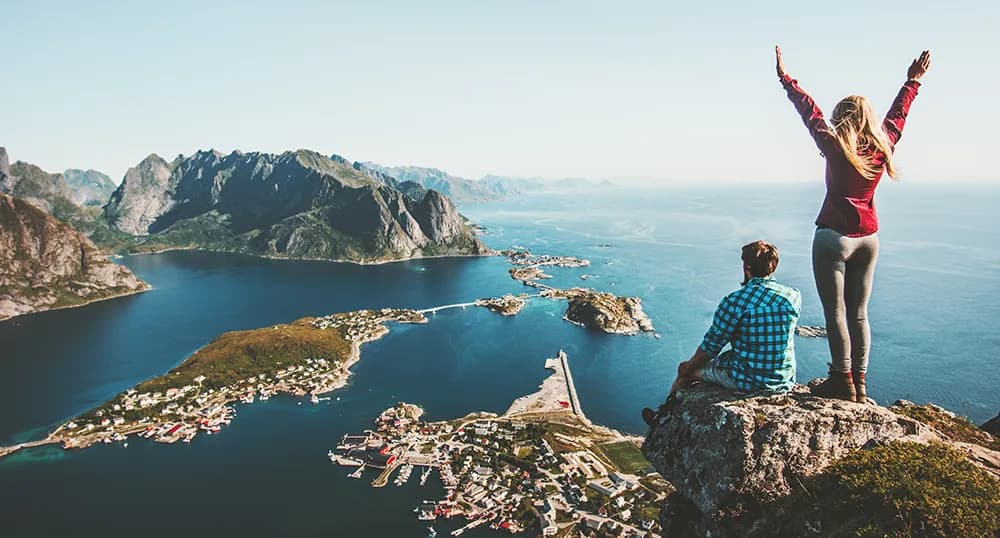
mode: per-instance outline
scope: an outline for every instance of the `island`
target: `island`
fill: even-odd
[[[552,371],[535,393],[516,399],[504,414],[473,413],[459,419],[434,422],[422,421],[423,409],[413,404],[401,403],[380,413],[373,430],[347,435],[327,455],[332,463],[353,468],[349,476],[360,480],[368,470],[373,476],[372,487],[385,487],[398,469],[393,485],[404,485],[418,468],[422,486],[436,470],[445,488],[445,498],[424,501],[414,509],[418,519],[431,522],[441,518],[463,517],[467,524],[450,534],[459,536],[467,529],[487,524],[493,529],[517,533],[531,528],[546,536],[561,533],[566,537],[577,528],[622,535],[658,536],[658,510],[673,488],[651,469],[638,447],[642,440],[593,423],[584,416],[574,386],[566,354],[560,351],[556,357],[547,359],[544,366]]]
[[[523,248],[514,248],[498,251],[498,254],[505,256],[514,267],[509,269],[510,276],[525,285],[542,290],[538,296],[555,299],[566,299],[569,303],[563,319],[576,324],[588,328],[614,334],[635,335],[641,332],[654,332],[654,327],[651,320],[642,309],[642,300],[638,297],[620,297],[610,293],[582,287],[563,289],[552,287],[537,281],[552,278],[540,268],[544,266],[554,266],[576,268],[590,266],[589,260],[568,256],[536,255]],[[593,276],[585,274],[579,277],[585,281]]]
[[[544,296],[568,299],[568,304],[564,319],[585,327],[615,334],[634,335],[640,332],[654,332],[654,326],[642,308],[641,299],[637,297],[620,297],[613,294],[586,288],[573,288],[568,290],[549,289],[543,292]]]
[[[129,435],[137,434],[164,443],[189,442],[200,432],[213,435],[230,423],[235,413],[230,404],[237,401],[252,403],[256,397],[265,400],[278,393],[310,397],[315,404],[322,395],[345,385],[350,374],[350,367],[360,359],[360,345],[382,337],[389,331],[386,322],[423,323],[427,321],[423,314],[415,310],[386,308],[379,310],[363,310],[314,318],[303,318],[293,322],[253,330],[226,332],[164,375],[141,383],[100,406],[61,425],[44,439],[0,449],[0,456],[31,446],[60,443],[66,448],[82,448],[97,443],[125,442]]]
[[[501,297],[476,300],[476,306],[481,306],[505,316],[512,316],[518,314],[525,306],[528,295],[516,296],[512,294],[507,294]]]
[[[827,331],[825,327],[819,326],[797,326],[795,330],[796,335],[808,338],[827,338]]]
[[[551,276],[545,273],[541,268],[545,266],[552,266],[576,268],[590,266],[589,260],[579,258],[571,256],[536,255],[523,248],[512,248],[505,250],[498,251],[497,254],[505,257],[514,266],[509,271],[512,278],[528,285],[533,285],[537,280],[551,278]]]

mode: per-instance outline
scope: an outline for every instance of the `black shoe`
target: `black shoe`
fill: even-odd
[[[653,410],[649,408],[644,408],[641,413],[644,421],[648,426],[652,428],[657,424],[658,414]]]

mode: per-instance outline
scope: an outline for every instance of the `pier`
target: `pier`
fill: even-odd
[[[590,422],[585,416],[582,410],[573,379],[568,363],[567,356],[563,350],[560,350],[558,356],[562,366],[570,404],[573,411],[581,420],[589,424]]]
[[[4,457],[20,450],[51,444],[57,443],[60,441],[47,438],[40,440],[22,443],[6,447],[0,447],[0,458]]]

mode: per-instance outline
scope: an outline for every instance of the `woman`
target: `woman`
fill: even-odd
[[[870,337],[867,310],[879,248],[877,215],[874,204],[874,193],[884,172],[896,178],[893,150],[901,135],[908,111],[920,85],[918,81],[930,66],[930,52],[925,50],[909,67],[908,77],[883,121],[878,122],[867,99],[856,95],[845,97],[835,106],[829,126],[818,106],[785,71],[780,47],[776,47],[777,75],[826,161],[826,194],[817,220],[812,250],[814,277],[825,315],[832,362],[827,380],[812,389],[815,395],[861,402],[867,402],[865,379],[869,355]]]

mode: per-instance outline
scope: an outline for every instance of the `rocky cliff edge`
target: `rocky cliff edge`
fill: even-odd
[[[783,535],[766,520],[782,498],[803,491],[819,500],[823,495],[810,480],[835,463],[875,447],[898,446],[939,447],[967,462],[977,484],[985,480],[986,493],[977,494],[987,508],[981,510],[990,521],[1000,521],[996,502],[1000,497],[996,479],[1000,473],[1000,443],[990,435],[953,414],[935,406],[920,406],[902,400],[890,408],[814,397],[801,385],[790,393],[749,395],[736,393],[707,383],[679,391],[662,406],[658,421],[649,431],[642,450],[658,472],[676,488],[660,515],[666,536],[726,536]],[[791,531],[787,535],[829,535],[830,523],[824,531],[818,520]]]

